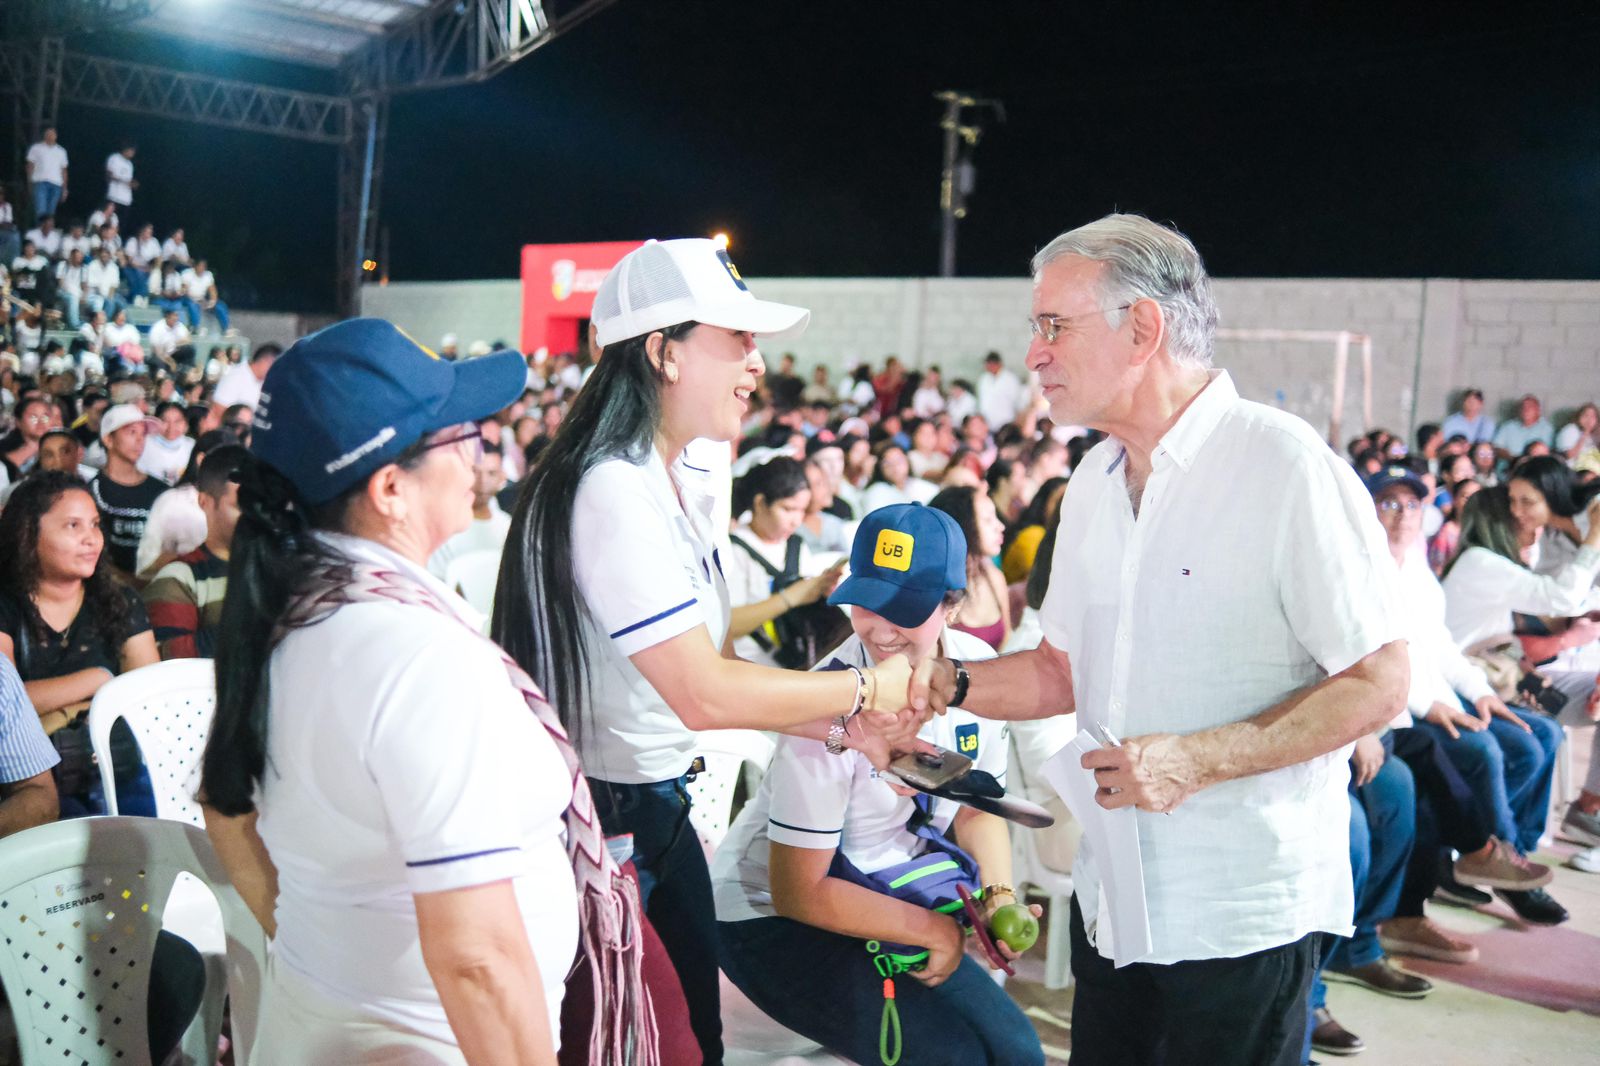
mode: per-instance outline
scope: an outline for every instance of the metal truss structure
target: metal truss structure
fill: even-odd
[[[386,128],[392,95],[489,79],[616,0],[222,0],[239,24],[232,36],[229,23],[180,21],[161,0],[0,0],[5,37],[0,43],[0,92],[12,98],[14,162],[19,173],[24,146],[45,126],[54,124],[62,102],[210,125],[337,146],[337,289],[340,314],[352,314],[376,244]],[[342,92],[334,95],[233,80],[66,49],[66,39],[79,33],[114,29],[185,38],[229,50],[337,69]]]

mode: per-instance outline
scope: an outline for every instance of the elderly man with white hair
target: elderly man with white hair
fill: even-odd
[[[1038,375],[1055,423],[1099,428],[1110,436],[1084,457],[1064,498],[1039,648],[983,662],[933,661],[912,686],[913,705],[957,705],[993,718],[1026,719],[1071,712],[1106,745],[1081,757],[1105,808],[1134,808],[1152,947],[1138,962],[1112,966],[1108,916],[1124,904],[1102,892],[1101,857],[1086,837],[1075,862],[1071,927],[1076,994],[1073,1022],[1074,1064],[1242,1063],[1296,1066],[1300,1061],[1319,935],[1350,933],[1353,908],[1346,791],[1350,745],[1404,709],[1409,673],[1383,535],[1361,482],[1306,423],[1277,409],[1241,399],[1228,373],[1210,366],[1217,313],[1200,255],[1183,235],[1136,215],[1112,215],[1055,238],[1036,256],[1027,367]]]

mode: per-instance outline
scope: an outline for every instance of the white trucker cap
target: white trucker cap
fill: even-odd
[[[595,295],[591,318],[599,347],[603,347],[680,323],[691,322],[779,338],[795,338],[805,329],[811,312],[803,308],[755,299],[723,247],[710,239],[690,238],[661,241],[651,240],[628,254],[607,274]]]

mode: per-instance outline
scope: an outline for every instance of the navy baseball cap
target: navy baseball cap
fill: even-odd
[[[829,597],[829,604],[861,606],[904,628],[915,628],[927,621],[948,591],[966,588],[967,544],[958,522],[943,512],[915,503],[885,506],[866,515],[858,527],[852,547],[849,575]]]
[[[1402,484],[1412,489],[1419,498],[1426,499],[1428,495],[1427,485],[1413,469],[1405,465],[1391,463],[1366,479],[1365,485],[1374,498],[1385,490],[1397,484]]]
[[[291,481],[309,505],[331,501],[395,458],[429,432],[490,416],[514,403],[526,387],[527,371],[522,355],[512,350],[460,362],[446,361],[385,320],[359,318],[339,322],[299,340],[277,359],[266,376],[255,414],[250,451]]]

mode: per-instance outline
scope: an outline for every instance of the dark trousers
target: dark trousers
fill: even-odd
[[[1165,965],[1134,963],[1118,969],[1088,942],[1075,894],[1071,906],[1072,971],[1077,985],[1073,1009],[1071,1062],[1076,1066],[1162,1066],[1298,1066],[1307,1022],[1307,998],[1317,963],[1317,935],[1312,933],[1290,944],[1239,957],[1189,961]]]
[[[1471,788],[1451,760],[1432,731],[1412,727],[1392,730],[1384,736],[1385,747],[1391,750],[1391,757],[1401,759],[1411,770],[1416,792],[1416,823],[1415,842],[1395,912],[1396,917],[1422,917],[1424,902],[1437,887],[1441,851],[1450,847],[1464,854],[1480,850],[1493,835],[1493,825],[1484,806],[1479,804]]]
[[[722,965],[730,980],[762,1011],[788,1028],[857,1063],[880,1063],[885,1050],[893,1057],[893,1033],[884,1031],[883,982],[864,941],[780,917],[717,923]],[[1043,1066],[1043,1049],[1029,1020],[980,964],[966,956],[945,983],[929,989],[907,973],[894,978],[895,1002],[900,1024],[900,1063],[923,1066]]]
[[[706,1066],[720,1066],[723,1058],[716,931],[712,891],[705,854],[688,818],[691,803],[685,778],[639,785],[620,784],[589,778],[589,784],[606,836],[633,835],[632,861],[637,871],[641,902],[661,941],[681,983],[695,1037],[701,1048]]]

